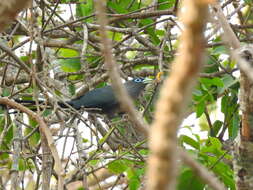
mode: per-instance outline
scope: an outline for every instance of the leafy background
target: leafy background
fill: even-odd
[[[59,109],[51,102],[66,100],[80,95],[91,89],[104,86],[109,83],[100,48],[97,20],[95,16],[93,0],[83,0],[38,1],[34,0],[32,8],[20,14],[16,21],[1,35],[1,43],[7,44],[12,50],[40,79],[41,83],[34,81],[33,76],[27,73],[9,56],[4,52],[0,52],[1,86],[1,92],[2,96],[27,100],[35,100],[40,99],[49,100],[46,106],[41,106],[39,114],[44,116],[54,134],[55,141],[62,159],[66,174],[66,185],[78,181],[84,169],[89,181],[101,168],[106,170],[108,177],[97,180],[103,188],[111,189],[115,188],[122,189],[127,188],[134,190],[145,184],[145,162],[149,152],[146,141],[141,134],[133,130],[131,122],[126,117],[119,116],[110,121],[102,115],[86,114],[81,116],[74,112]],[[221,181],[230,189],[235,189],[231,155],[229,145],[238,135],[240,124],[240,117],[238,101],[239,82],[237,69],[221,39],[220,27],[210,22],[206,28],[206,60],[185,117],[194,116],[195,121],[193,126],[181,126],[188,129],[188,133],[178,135],[179,144],[186,149],[201,163],[216,174]],[[163,72],[165,76],[170,74],[170,65],[175,55],[178,44],[178,38],[183,28],[177,18],[177,12],[181,5],[181,1],[171,0],[144,1],[128,0],[107,0],[107,11],[110,22],[109,35],[113,45],[113,52],[123,79],[139,76],[154,78],[158,72]],[[42,180],[41,174],[42,167],[41,136],[36,122],[24,114],[7,115],[13,110],[2,109],[0,119],[0,188],[8,188],[10,184],[10,172],[13,168],[15,163],[14,157],[16,153],[13,147],[18,138],[19,145],[18,168],[20,175],[20,188],[27,189],[40,189]],[[252,43],[252,1],[222,1],[221,5],[240,41],[244,43]],[[153,119],[154,105],[159,95],[160,84],[149,85],[144,94],[135,102],[137,109],[141,111],[146,122],[151,123]],[[177,189],[190,189],[199,190],[208,188],[188,166],[181,165],[178,180]],[[77,143],[81,143],[84,149],[82,155],[77,154]],[[209,134],[204,136],[194,132],[196,128]],[[53,181],[50,187],[55,188]],[[76,139],[81,136],[81,142]],[[91,188],[96,189],[94,184]]]

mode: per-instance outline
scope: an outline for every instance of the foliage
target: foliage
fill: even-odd
[[[55,102],[73,98],[93,88],[102,87],[109,83],[99,40],[99,28],[95,14],[93,0],[63,0],[57,1],[49,0],[40,2],[24,14],[20,14],[16,22],[11,25],[1,36],[1,43],[5,43],[20,60],[31,69],[31,73],[27,73],[24,68],[16,62],[10,54],[3,51],[0,52],[1,82],[2,88],[1,95],[26,100],[46,100],[46,103],[35,106],[25,105],[44,117],[51,130],[66,172],[65,178],[66,186],[77,180],[84,170],[87,175],[88,184],[93,184],[91,178],[97,175],[101,168],[106,170],[107,174],[105,178],[95,177],[102,187],[107,181],[113,181],[109,188],[117,187],[121,189],[127,188],[134,190],[145,184],[145,162],[149,153],[146,140],[142,135],[135,131],[127,117],[121,115],[111,120],[100,115],[88,114],[83,114],[83,110],[76,112],[60,109]],[[181,125],[183,129],[187,127],[188,133],[179,133],[178,140],[180,145],[185,149],[200,163],[215,173],[222,182],[231,190],[236,189],[231,164],[232,156],[229,150],[225,149],[226,142],[234,140],[238,136],[240,125],[240,115],[238,102],[239,84],[238,73],[235,64],[229,57],[228,51],[222,42],[217,26],[208,24],[206,29],[207,39],[205,64],[193,94],[191,103],[188,107],[186,120],[194,126]],[[113,53],[118,66],[124,79],[137,76],[154,78],[158,72],[162,71],[165,76],[169,75],[171,62],[175,56],[178,45],[178,39],[182,28],[179,23],[176,12],[182,4],[175,0],[159,0],[152,6],[154,1],[148,0],[141,1],[133,0],[107,0],[107,12],[110,23],[108,34],[113,45]],[[10,171],[16,171],[13,167],[18,164],[17,171],[22,173],[24,189],[40,189],[42,183],[41,172],[50,172],[42,169],[43,158],[47,155],[42,154],[43,146],[42,139],[38,124],[33,119],[22,113],[13,115],[7,114],[14,111],[1,106],[0,125],[0,188],[10,180]],[[151,124],[155,110],[154,105],[159,95],[160,85],[151,85],[139,99],[135,101],[136,108],[141,111],[146,122]],[[190,189],[199,190],[210,189],[201,180],[188,166],[181,165],[177,185],[177,190]],[[241,12],[240,17],[245,17],[244,27],[232,24],[241,41],[249,42],[248,34],[252,34],[252,1],[244,0],[245,12]],[[235,4],[231,2],[224,7],[229,7],[228,12],[234,14]],[[17,152],[14,146],[18,139],[21,152]],[[51,187],[57,187],[54,180],[52,176]],[[78,152],[78,144],[82,144],[83,150]],[[233,15],[229,18],[234,20],[238,15]],[[21,129],[21,134],[16,133],[16,129]],[[18,163],[13,158],[18,155]],[[193,132],[195,128],[199,128],[198,132]],[[205,136],[198,133],[207,132]],[[81,143],[77,138],[81,135]],[[194,118],[194,123],[188,118]]]

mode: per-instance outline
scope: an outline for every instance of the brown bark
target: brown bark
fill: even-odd
[[[4,27],[6,27],[7,24],[10,24],[13,19],[15,19],[15,18],[19,12],[23,9],[29,4],[30,0],[1,0],[0,3],[0,32],[3,31]]]
[[[164,86],[161,91],[161,96],[156,107],[155,120],[151,128],[150,137],[150,144],[151,154],[149,158],[148,183],[148,190],[164,190],[170,188],[174,190],[176,174],[176,157],[177,153],[176,148],[176,136],[178,127],[182,120],[183,114],[189,99],[190,99],[194,83],[195,83],[202,64],[203,58],[204,42],[203,33],[207,11],[208,1],[193,0],[191,1],[184,1],[185,11],[180,16],[185,28],[182,34],[180,41],[181,42],[177,57],[172,66],[170,77],[165,81]]]
[[[253,87],[253,82],[247,73],[241,70],[240,91],[241,89],[240,96],[240,108],[242,112],[241,130],[241,134],[239,134],[239,141],[236,142],[234,146],[234,153],[233,151],[234,158],[234,162],[233,162],[236,184],[238,190],[249,190],[253,188],[253,167],[252,163],[253,159],[253,121],[252,117],[253,109],[253,103],[252,98],[253,90],[252,85]],[[252,65],[253,48],[249,46],[240,48],[238,57],[237,61],[239,66],[241,65],[240,61],[243,61],[250,66]],[[248,60],[245,58],[245,52],[247,52],[248,56],[252,58]],[[252,78],[252,72],[251,75]]]
[[[53,165],[53,158],[51,154],[51,152],[46,139],[45,135],[41,132],[41,140],[42,154],[43,152],[42,159],[42,189],[44,190],[48,190],[50,189],[50,185],[52,173]]]
[[[253,91],[253,82],[241,66],[239,57],[244,55],[236,55],[235,57],[241,70],[240,81],[240,107],[242,114],[241,129],[241,133],[237,135],[239,135],[238,140],[234,145],[234,160],[233,164],[235,176],[236,184],[238,190],[248,190],[253,189],[253,166],[252,168],[253,154],[252,152],[253,148],[253,127],[252,129],[253,123],[252,117],[253,109],[253,101],[252,97]],[[232,49],[236,49],[240,48],[240,43],[225,17],[220,6],[217,3],[213,8],[214,12],[215,12],[221,27],[223,28],[224,34],[224,39],[227,43]],[[246,55],[252,58],[253,54],[249,55]],[[252,61],[248,63],[252,65]],[[246,61],[245,59],[242,61]]]
[[[11,190],[15,190],[19,188],[20,179],[19,172],[19,160],[21,159],[20,155],[21,149],[22,151],[21,147],[22,141],[21,142],[22,137],[22,133],[21,124],[20,126],[17,122],[16,125],[14,128],[14,133],[13,148],[13,152],[14,152],[12,161],[11,174]]]

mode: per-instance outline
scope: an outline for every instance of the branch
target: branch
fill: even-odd
[[[203,33],[205,25],[205,20],[208,12],[207,8],[208,2],[207,0],[193,0],[191,1],[183,1],[185,10],[181,13],[180,17],[184,25],[185,29],[182,34],[180,41],[181,42],[177,57],[172,66],[170,77],[165,82],[160,94],[160,98],[156,106],[155,119],[150,132],[150,148],[151,152],[148,163],[148,190],[164,190],[169,188],[174,189],[175,186],[176,170],[177,163],[176,162],[177,153],[176,148],[177,133],[178,127],[182,121],[183,117],[184,111],[191,96],[193,88],[199,73],[203,60],[203,51],[205,46],[204,42]]]
[[[139,113],[135,110],[134,105],[131,99],[128,95],[126,90],[122,84],[121,80],[115,60],[112,54],[112,46],[107,34],[107,30],[108,20],[106,17],[105,8],[105,1],[102,1],[96,0],[95,5],[97,13],[98,22],[100,26],[100,34],[102,46],[102,51],[104,56],[105,62],[105,64],[108,70],[108,74],[110,77],[112,85],[112,87],[115,92],[115,94],[118,99],[123,110],[129,115],[130,119],[134,124],[136,128],[136,130],[147,136],[148,132],[148,129],[141,118]]]
[[[12,108],[17,109],[27,114],[28,115],[38,123],[40,127],[40,131],[45,135],[48,145],[54,158],[55,164],[55,170],[58,176],[58,189],[63,189],[63,177],[64,173],[58,153],[56,146],[55,146],[53,138],[51,133],[48,127],[44,121],[40,116],[36,114],[32,111],[24,106],[15,102],[14,101],[7,98],[0,98],[0,104],[5,105],[7,105]]]
[[[180,157],[181,155],[182,160],[186,165],[190,166],[197,175],[207,184],[213,189],[216,190],[224,190],[226,189],[215,176],[204,167],[196,162],[195,161],[191,156],[181,149],[179,151]]]
[[[212,5],[213,11],[215,12],[219,22],[220,26],[223,30],[225,35],[222,37],[224,37],[226,42],[234,49],[236,49],[240,47],[240,42],[233,31],[228,22],[225,16],[222,11],[221,7],[220,7],[219,3],[216,3]]]
[[[20,59],[19,58],[16,54],[14,54],[12,50],[4,44],[1,42],[0,43],[0,49],[7,53],[10,57],[11,57],[19,64],[22,69],[23,69],[29,74],[31,73],[31,69],[24,63],[26,62],[24,62]]]
[[[1,0],[0,3],[0,32],[2,31],[7,24],[11,23],[11,22],[16,16],[19,12],[27,6],[30,1],[31,0]]]
[[[109,22],[111,23],[114,22],[127,19],[142,19],[156,17],[160,17],[164,15],[174,15],[174,11],[168,10],[161,10],[157,11],[151,11],[138,13],[124,14],[114,14],[110,16],[112,16],[115,18],[111,18]]]

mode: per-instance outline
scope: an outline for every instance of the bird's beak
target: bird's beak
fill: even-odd
[[[154,79],[146,78],[144,78],[143,83],[147,84],[152,82]]]

